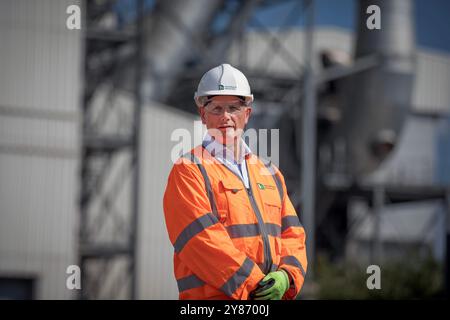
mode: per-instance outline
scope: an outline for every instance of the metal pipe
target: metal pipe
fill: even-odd
[[[142,87],[143,71],[143,52],[142,48],[144,35],[143,21],[144,5],[144,0],[137,0],[137,19],[136,42],[136,61],[134,109],[133,144],[132,161],[131,165],[133,169],[133,177],[131,209],[130,248],[131,256],[129,270],[131,279],[130,280],[130,296],[132,300],[136,300],[137,292],[137,241],[140,194],[140,145],[141,123],[141,113],[143,102],[143,92]]]
[[[147,31],[144,43],[145,74],[143,79],[144,83],[144,95],[145,99],[163,101],[170,92],[171,87],[177,76],[186,61],[193,56],[193,53],[202,54],[207,57],[209,52],[205,40],[207,35],[206,32],[214,16],[222,4],[222,0],[172,0],[170,1],[160,1],[158,4],[157,14],[154,15],[151,20],[147,20],[144,27]]]
[[[377,184],[373,190],[373,219],[374,217],[373,230],[372,242],[371,251],[371,264],[381,264],[382,254],[382,248],[381,225],[381,217],[383,209],[385,202],[385,187],[381,184]]]
[[[360,0],[358,10],[359,21],[355,53],[356,60],[372,56],[377,56],[378,66],[356,74],[349,79],[348,101],[343,110],[342,121],[336,133],[332,135],[335,139],[340,139],[343,135],[347,144],[350,174],[358,181],[376,170],[381,163],[391,153],[397,142],[411,102],[413,81],[415,70],[415,60],[414,25],[413,12],[414,6],[411,0],[384,1],[380,0]],[[376,5],[380,8],[381,16],[381,29],[369,30],[365,22],[369,17],[367,10],[370,5]]]
[[[450,187],[447,188],[446,199],[446,247],[445,251],[446,255],[445,259],[444,277],[445,281],[445,292],[447,297],[450,297]]]
[[[316,150],[316,91],[314,73],[312,65],[313,52],[314,14],[314,0],[309,0],[307,8],[306,21],[305,56],[304,90],[305,98],[302,113],[302,160],[301,173],[302,215],[301,217],[305,228],[308,263],[308,273],[309,277],[313,277],[313,271],[315,252],[315,208]]]

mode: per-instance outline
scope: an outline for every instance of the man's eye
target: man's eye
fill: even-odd
[[[237,112],[239,109],[239,107],[235,106],[229,106],[230,113],[231,112]]]
[[[222,108],[220,107],[214,107],[213,109],[213,113],[214,112],[220,113],[222,110]]]

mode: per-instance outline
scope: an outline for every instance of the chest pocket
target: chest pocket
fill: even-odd
[[[265,180],[264,183],[259,182],[257,183],[258,191],[262,204],[264,213],[264,218],[265,222],[271,223],[279,225],[281,224],[281,206],[282,206],[278,191],[276,185],[271,181],[273,183],[269,183]]]
[[[223,179],[219,181],[219,192],[222,204],[220,209],[218,211],[222,222],[226,225],[256,223],[256,218],[250,204],[247,192],[242,182],[237,179]]]

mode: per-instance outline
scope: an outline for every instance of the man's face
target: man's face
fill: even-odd
[[[237,138],[240,138],[243,133],[245,126],[248,122],[252,110],[250,106],[245,106],[243,101],[235,96],[214,96],[204,107],[200,107],[199,111],[202,121],[206,126],[210,135],[215,138],[216,141],[226,145],[233,144]]]

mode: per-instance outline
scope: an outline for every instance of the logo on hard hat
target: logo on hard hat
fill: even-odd
[[[218,89],[221,90],[236,90],[236,86],[225,86],[221,84],[219,84]]]

